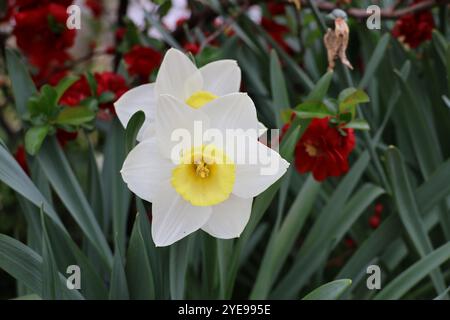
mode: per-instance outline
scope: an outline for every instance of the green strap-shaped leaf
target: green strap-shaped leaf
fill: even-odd
[[[385,299],[399,299],[422,279],[435,270],[443,263],[450,259],[450,243],[446,243],[446,244],[431,252],[422,258],[404,271],[386,286],[387,287],[382,288],[381,292],[375,296],[376,300]],[[446,288],[445,286],[439,293],[445,292]]]
[[[23,171],[15,160],[7,150],[2,146],[0,146],[0,180],[17,192],[20,195],[31,203],[38,208],[43,207],[44,213],[50,218],[54,225],[55,235],[58,230],[58,241],[62,248],[66,248],[66,250],[71,252],[77,263],[84,271],[84,276],[82,281],[86,279],[86,283],[82,288],[89,288],[92,294],[87,297],[98,298],[105,298],[105,290],[103,282],[98,275],[94,273],[91,264],[70,237],[69,234],[51,205],[48,202],[29,178]],[[27,222],[33,221],[31,224],[34,228],[36,235],[40,235],[39,210],[28,210],[29,215]]]
[[[43,279],[42,275],[43,265],[43,258],[28,247],[16,240],[0,233],[0,268],[4,270],[16,279],[23,283],[35,293],[42,293]],[[66,280],[63,276],[59,274],[59,277],[63,295],[62,298],[67,299],[73,299],[77,300],[84,298],[77,290],[69,290],[66,286]]]
[[[118,119],[116,117],[112,122],[107,134],[107,138],[104,151],[104,162],[101,175],[102,181],[104,188],[104,207],[106,211],[108,222],[112,222],[113,233],[117,236],[116,244],[119,245],[121,253],[125,251],[126,234],[126,230],[131,193],[122,178],[120,171],[126,156],[126,148],[125,133]]]
[[[179,241],[170,247],[170,260],[169,264],[170,266],[169,270],[170,274],[170,290],[172,299],[177,300],[184,299],[185,293],[186,272],[187,270],[193,238],[196,235],[193,235],[180,241]]]
[[[42,237],[42,256],[43,260],[42,277],[43,281],[42,292],[41,297],[46,300],[57,300],[62,299],[63,294],[59,277],[59,274],[49,236],[47,230],[44,213],[41,211]]]
[[[15,100],[18,113],[22,116],[26,113],[28,100],[31,96],[37,92],[33,82],[24,64],[16,53],[10,49],[6,49],[6,64],[9,76],[11,80],[13,93]]]
[[[88,156],[88,176],[90,177],[88,187],[87,194],[88,200],[92,208],[97,221],[101,228],[106,234],[107,227],[104,216],[105,212],[104,211],[103,201],[104,188],[101,181],[99,169],[97,164],[95,150],[91,142],[87,136],[89,145]]]
[[[53,208],[39,191],[27,175],[21,168],[17,162],[7,150],[4,146],[0,146],[0,180],[3,182],[32,203],[39,208],[43,205],[45,213],[59,226],[64,230],[65,229],[60,219]]]
[[[336,300],[351,286],[352,282],[350,279],[339,279],[341,280],[336,280],[325,284],[314,290],[305,296],[302,300]]]
[[[127,253],[126,266],[125,270],[128,284],[130,297],[131,299],[146,300],[150,300],[155,299],[155,290],[153,270],[152,269],[148,250],[147,250],[145,241],[142,234],[140,219],[147,219],[147,218],[138,213],[136,217],[130,239]]]
[[[90,241],[93,247],[97,249],[99,255],[107,268],[112,267],[112,258],[111,251],[91,208],[88,203],[86,198],[64,154],[54,138],[46,140],[37,156],[40,166],[44,172],[55,191],[74,219],[83,231],[86,236]]]
[[[281,118],[280,120],[281,111],[287,108],[290,108],[290,104],[286,84],[283,73],[278,56],[276,51],[272,50],[270,56],[270,78],[272,98],[273,110],[276,117],[278,126],[281,127]]]
[[[127,125],[125,133],[126,137],[126,144],[127,154],[133,149],[136,143],[136,139],[137,135],[145,120],[145,115],[143,111],[138,111],[131,117]]]
[[[310,175],[303,185],[301,190],[297,195],[279,229],[273,231],[265,253],[259,269],[257,277],[250,296],[251,299],[263,299],[267,298],[274,280],[278,277],[280,271],[289,255],[294,244],[311,210],[320,189],[320,183],[316,182]]]
[[[115,252],[113,265],[110,282],[110,286],[109,299],[112,300],[129,300],[129,294],[127,280],[124,267],[123,260],[121,253],[116,244],[116,252]]]
[[[408,235],[415,247],[421,257],[423,257],[429,253],[432,252],[433,248],[419,212],[419,208],[416,202],[403,160],[399,151],[395,147],[391,147],[386,151],[387,169],[392,183],[394,200],[401,220],[406,230]],[[446,289],[445,282],[442,274],[439,270],[435,270],[431,274],[432,279],[438,293]]]
[[[293,298],[297,293],[305,284],[327,256],[328,252],[334,241],[334,236],[330,231],[338,223],[347,200],[352,193],[357,183],[367,167],[370,159],[368,152],[364,152],[342,180],[336,189],[331,198],[327,200],[327,205],[322,209],[309,233],[298,254],[294,263],[290,269],[274,289],[273,296],[279,298]]]
[[[374,75],[377,70],[380,63],[385,55],[385,52],[388,46],[390,39],[390,33],[385,33],[381,38],[378,43],[369,61],[366,66],[364,74],[358,86],[360,88],[366,88],[369,82],[374,76]]]
[[[326,73],[325,73],[317,83],[312,89],[308,95],[306,99],[306,101],[321,101],[325,98],[330,86],[333,76],[334,72],[330,71]]]
[[[399,230],[401,227],[401,221],[397,215],[390,215],[382,223],[359,247],[349,260],[339,272],[336,278],[351,278],[356,286],[358,281],[362,278],[357,275],[365,275],[365,268],[371,261],[381,254],[386,247],[400,237]],[[415,195],[421,212],[428,213],[438,204],[450,194],[450,185],[448,182],[448,177],[450,174],[450,159],[438,168],[429,179],[416,190]]]

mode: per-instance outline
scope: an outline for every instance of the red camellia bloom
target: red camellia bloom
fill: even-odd
[[[122,76],[111,72],[104,72],[100,73],[95,73],[94,75],[97,85],[97,97],[106,92],[110,92],[114,94],[113,100],[109,102],[100,104],[99,109],[98,117],[104,120],[109,119],[116,114],[113,104],[118,98],[128,90],[125,80]],[[83,100],[91,96],[91,90],[85,76],[83,76],[78,80],[64,93],[59,102],[62,106],[73,107],[78,106]],[[77,132],[68,132],[58,128],[56,135],[61,146],[63,146],[69,141],[74,140],[77,136]]]
[[[430,10],[426,10],[415,13],[407,14],[403,16],[397,20],[394,27],[392,31],[393,36],[397,38],[401,41],[409,46],[409,47],[414,48],[418,47],[422,42],[432,39],[432,31],[435,26],[433,16]],[[421,0],[413,2],[416,3],[421,2]]]
[[[100,95],[105,92],[112,92],[114,95],[114,99],[107,103],[100,104],[100,109],[104,111],[108,111],[111,115],[115,115],[115,109],[113,103],[119,98],[128,90],[128,86],[126,84],[125,80],[122,76],[112,72],[105,72],[101,73],[97,73],[94,75],[97,83],[97,95]]]
[[[338,130],[337,128],[331,126],[329,122],[329,118],[313,119],[305,132],[297,144],[295,152],[295,166],[300,173],[312,172],[315,179],[321,181],[330,176],[339,176],[347,172],[349,168],[348,161],[348,157],[355,146],[355,138],[353,129],[343,128]]]
[[[135,45],[129,52],[124,55],[124,59],[127,65],[127,70],[130,75],[136,75],[140,77],[141,81],[148,81],[150,75],[153,70],[159,66],[162,60],[162,55],[157,51],[151,48],[138,45]]]
[[[109,102],[100,104],[99,107],[101,111],[106,111],[115,116],[115,112],[113,104],[118,98],[128,90],[128,86],[126,84],[125,79],[121,76],[112,72],[103,72],[93,74],[97,84],[97,97],[106,92],[110,92],[114,94],[113,100]],[[61,105],[65,105],[70,107],[79,105],[81,101],[91,96],[91,90],[85,76],[83,76],[78,80],[64,93],[59,102]]]
[[[73,1],[22,1],[15,2],[17,12],[13,15],[16,24],[13,33],[16,38],[17,45],[27,57],[32,65],[38,68],[38,73],[34,75],[34,80],[38,83],[48,81],[52,74],[60,68],[65,62],[71,58],[66,50],[74,44],[76,30],[71,30],[66,27],[66,23],[68,16],[66,8]]]
[[[66,27],[66,21],[68,17],[65,6],[52,3],[47,5],[42,6],[29,10],[16,13],[14,17],[16,22],[14,33],[16,37],[18,47],[30,56],[44,56],[51,55],[55,52],[64,51],[73,45],[76,31],[73,29],[71,30]]]

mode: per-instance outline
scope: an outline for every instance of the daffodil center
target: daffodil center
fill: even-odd
[[[179,194],[187,201],[196,206],[213,206],[226,200],[232,192],[235,180],[235,164],[226,155],[222,150],[210,145],[192,148],[183,152],[180,164],[175,167],[172,172],[171,183],[175,190]]]
[[[207,178],[209,175],[210,171],[207,164],[203,161],[201,161],[197,164],[196,165],[196,172],[197,176],[201,177],[202,178]]]
[[[308,155],[312,157],[316,157],[318,154],[318,150],[314,145],[307,143],[304,144],[305,148],[305,149]]]
[[[206,91],[198,91],[194,93],[185,101],[191,108],[198,109],[202,107],[209,102],[218,98],[218,97],[210,92]]]

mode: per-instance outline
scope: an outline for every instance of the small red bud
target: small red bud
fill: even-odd
[[[356,247],[356,243],[355,242],[351,237],[347,237],[346,239],[345,237],[345,244],[347,248],[352,249]]]
[[[375,215],[374,215],[369,218],[369,224],[372,229],[375,229],[379,227],[380,223],[381,220],[379,216]]]
[[[375,215],[377,216],[381,216],[381,214],[384,210],[384,208],[383,204],[379,203],[378,202],[375,206],[374,211],[375,211]]]
[[[195,55],[199,52],[200,48],[200,46],[194,43],[187,43],[184,45],[184,49],[189,52],[190,52],[194,55]]]

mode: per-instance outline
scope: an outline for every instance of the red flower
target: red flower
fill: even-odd
[[[200,46],[198,44],[194,43],[185,43],[183,47],[187,52],[191,52],[194,56],[195,55],[199,52],[200,48]]]
[[[97,97],[106,92],[112,92],[114,96],[113,100],[109,102],[100,104],[99,106],[100,110],[108,112],[112,115],[116,115],[113,104],[118,98],[128,90],[125,80],[122,76],[111,72],[104,72],[100,73],[95,73],[94,75],[97,85]],[[65,105],[70,107],[79,105],[81,101],[91,96],[91,90],[85,76],[83,76],[78,80],[64,93],[59,102],[61,105]]]
[[[33,9],[16,13],[14,17],[16,22],[16,25],[13,32],[16,37],[18,47],[28,55],[33,56],[43,56],[52,55],[56,52],[62,51],[67,49],[73,45],[75,36],[75,30],[66,29],[66,21],[68,17],[65,6],[53,3]]]
[[[35,81],[39,82],[43,82],[47,81],[54,71],[62,66],[70,57],[66,50],[73,45],[76,31],[67,29],[66,22],[68,15],[65,7],[73,1],[57,1],[62,4],[42,2],[32,1],[19,1],[16,4],[19,11],[14,14],[16,24],[13,32],[18,46],[28,58],[31,64],[38,68],[39,72],[34,77]]]
[[[402,42],[408,45],[409,47],[414,48],[418,47],[422,42],[432,39],[432,31],[435,26],[434,20],[431,11],[426,10],[415,13],[407,14],[403,16],[397,20],[392,31],[392,35],[397,38]],[[421,0],[413,2],[416,3],[421,2]]]
[[[153,70],[159,66],[162,60],[162,55],[157,51],[151,48],[138,45],[135,45],[129,52],[124,55],[124,59],[127,65],[128,69],[128,73],[131,75],[136,75],[140,77],[141,81],[148,81],[149,77]]]
[[[262,17],[261,21],[261,25],[268,33],[281,47],[285,51],[289,54],[293,54],[293,50],[292,49],[287,43],[284,39],[284,35],[290,32],[290,29],[284,25],[278,23],[271,19],[264,17]]]
[[[347,172],[349,168],[348,161],[348,157],[355,145],[355,138],[353,130],[347,128],[338,130],[337,128],[330,126],[328,117],[321,119],[313,119],[305,132],[297,144],[295,152],[295,165],[297,170],[301,173],[312,172],[315,179],[321,181],[330,176],[339,176]]]
[[[267,5],[268,10],[272,16],[285,14],[285,4],[281,3],[277,1],[270,1]]]
[[[58,128],[56,132],[56,137],[61,147],[63,147],[68,143],[66,142],[71,141],[77,138],[78,134],[78,131],[70,132]]]
[[[14,156],[16,160],[20,166],[24,171],[28,176],[29,174],[29,168],[27,163],[26,154],[25,148],[24,145],[19,145],[16,151]]]
[[[60,80],[68,71],[66,67],[64,67],[64,62],[71,60],[70,55],[64,51],[58,51],[60,52],[49,53],[48,55],[41,54],[33,55],[29,56],[30,63],[38,69],[37,73],[33,74],[33,79],[39,87],[46,82],[51,84],[55,82],[55,79]]]
[[[114,96],[113,100],[107,103],[100,104],[99,108],[104,111],[108,111],[112,115],[116,115],[113,103],[128,90],[128,86],[127,86],[124,78],[120,75],[116,74],[112,72],[104,72],[102,73],[96,73],[95,77],[97,84],[97,95],[100,95],[105,92],[113,92]]]
[[[70,6],[73,2],[73,0],[38,0],[40,1],[34,0],[12,0],[13,3],[14,1],[14,7],[19,11],[23,11],[36,8],[39,7],[49,4],[53,3],[56,4],[66,7]]]
[[[102,13],[103,11],[103,5],[101,1],[97,0],[86,0],[85,3],[88,8],[92,11],[94,17],[98,18]]]

